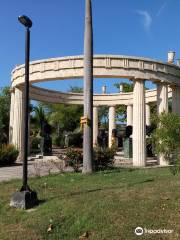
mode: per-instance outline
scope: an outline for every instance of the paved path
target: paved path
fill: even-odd
[[[62,171],[62,160],[61,163],[57,157],[52,157],[49,159],[50,158],[43,160],[28,161],[28,175],[29,177],[42,176],[48,175],[50,173],[56,173]],[[16,164],[16,165],[9,167],[0,167],[0,182],[5,181],[7,181],[13,179],[21,179],[22,177],[22,164]],[[72,168],[65,168],[64,171],[67,172],[72,171]]]

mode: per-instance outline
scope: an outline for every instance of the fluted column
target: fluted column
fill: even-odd
[[[113,146],[112,145],[112,130],[116,128],[115,119],[115,106],[111,106],[110,108],[109,106],[109,147]]]
[[[150,126],[150,105],[148,104],[146,104],[146,125],[149,126]]]
[[[168,112],[168,85],[163,83],[158,83],[157,86],[157,110],[158,114],[161,114],[163,112]]]
[[[176,114],[180,115],[180,87],[176,86],[172,86],[171,89],[172,87],[172,111],[175,115]]]
[[[12,140],[13,136],[13,131],[14,115],[14,108],[15,110],[14,105],[15,99],[14,101],[15,97],[15,92],[13,88],[11,91],[11,98],[10,113],[9,128],[9,143],[12,144],[13,142],[13,138]]]
[[[127,108],[127,126],[131,125],[132,127],[133,123],[133,105],[128,105]]]
[[[159,116],[162,112],[168,112],[168,85],[163,83],[157,83],[157,111]],[[160,154],[158,157],[159,165],[164,166],[168,165],[168,163],[165,159],[163,155]]]
[[[145,113],[145,93],[144,80],[140,80],[138,79],[134,81],[133,101],[133,166],[145,166],[146,164],[146,146],[145,127],[146,120]]]
[[[23,95],[24,97],[23,91],[17,88],[15,88],[14,105],[14,115],[13,120],[14,118],[13,126],[13,130],[12,143],[17,147],[19,151],[19,155],[18,159],[21,161],[22,161],[23,145],[23,131],[22,133],[24,121],[22,120],[24,119],[23,116],[24,112],[23,111],[23,102],[24,104]]]
[[[97,144],[98,130],[98,107],[93,107],[93,146],[96,146]]]

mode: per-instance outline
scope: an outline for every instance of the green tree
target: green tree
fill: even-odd
[[[68,131],[72,132],[76,129],[80,127],[80,117],[83,116],[83,106],[79,105],[74,105],[56,104],[40,103],[40,106],[43,107],[44,110],[48,118],[49,122],[52,126],[56,132],[56,133],[58,136],[62,134],[64,131]],[[82,93],[83,91],[83,89],[79,87],[70,87],[70,88],[68,92],[78,93]]]
[[[167,113],[163,112],[159,117],[154,117],[154,123],[158,126],[152,135],[152,142],[155,146],[155,150],[158,154],[162,154],[167,162],[169,163],[173,163],[174,166],[170,169],[172,170],[174,174],[180,169],[179,160],[180,162],[180,116],[172,113]]]
[[[133,83],[129,83],[124,82],[120,83],[116,83],[113,85],[119,89],[121,84],[122,86],[123,84],[123,92],[133,92]]]
[[[100,127],[107,129],[108,129],[108,125],[109,113],[108,114],[109,110],[108,106],[100,106],[98,112],[98,118],[100,125]]]
[[[76,93],[83,93],[83,88],[75,86],[70,86],[69,92]]]
[[[0,89],[0,144],[6,143],[8,142],[9,134],[9,122],[10,104],[11,95],[10,92],[10,87],[5,87]]]
[[[117,121],[124,122],[126,122],[127,114],[126,110],[126,106],[122,105],[124,106],[120,106],[116,107],[116,117]],[[128,92],[133,92],[133,83],[129,83],[124,82],[120,83],[116,83],[113,85],[119,89],[121,84],[123,84],[123,92],[127,93]]]
[[[40,105],[38,106],[34,106],[32,109],[32,110],[35,114],[32,119],[32,123],[33,121],[39,129],[40,127],[40,132],[42,132],[43,124],[46,120],[47,122],[47,116],[45,112],[43,107]]]

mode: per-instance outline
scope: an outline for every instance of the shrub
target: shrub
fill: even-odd
[[[65,145],[64,140],[64,136],[53,136],[52,141],[53,145],[63,148],[64,148],[64,143]]]
[[[114,157],[116,150],[116,148],[115,147],[109,148],[105,148],[97,147],[95,148],[94,149],[94,167],[96,171],[100,170],[104,170],[110,168],[114,167],[113,166]]]
[[[95,171],[104,170],[108,169],[113,167],[114,156],[116,151],[116,148],[114,147],[110,148],[106,148],[96,147],[95,149],[94,147],[93,161],[94,169]],[[66,161],[67,165],[73,167],[74,171],[77,172],[78,172],[83,163],[83,156],[82,152],[76,149],[73,149],[71,148],[67,150],[66,157]]]
[[[40,147],[40,139],[41,141],[40,137],[33,137],[31,140],[30,146],[31,144],[31,149],[39,149]]]
[[[73,149],[69,148],[71,149],[68,149],[66,154],[67,158],[66,161],[69,166],[73,167],[74,171],[77,172],[79,171],[79,169],[83,162],[83,156],[81,151]]]
[[[171,162],[172,164],[172,166],[170,166],[170,170],[174,176],[175,175],[179,172],[180,172],[180,156],[179,155],[174,157],[173,156],[173,161]]]
[[[70,134],[69,137],[69,146],[80,147],[82,147],[83,137],[82,139],[82,134],[83,133],[79,132],[74,133],[74,132]]]
[[[19,153],[17,149],[12,145],[2,145],[0,148],[0,166],[9,165],[13,164],[16,160],[18,156],[18,152]]]
[[[175,170],[171,171],[175,174],[179,171],[179,167],[180,149],[180,116],[172,113],[167,113],[163,112],[159,117],[155,117],[153,120],[158,127],[156,129],[153,133],[152,136],[152,143],[154,144],[156,153],[158,154],[162,154],[167,162],[174,165],[173,169]]]

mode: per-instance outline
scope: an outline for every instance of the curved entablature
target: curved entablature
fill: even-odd
[[[68,93],[60,92],[43,88],[32,86],[30,88],[30,97],[33,101],[34,100],[51,103],[57,103],[72,104],[83,105],[83,94],[81,93]],[[125,105],[129,105],[133,104],[133,93],[131,92],[129,93],[124,93],[104,94],[94,94],[93,101],[93,105],[96,106],[106,106]],[[145,93],[146,99],[146,103],[156,102],[157,100],[157,91],[158,90],[155,89],[151,90],[146,90],[146,95]],[[169,87],[168,93],[168,97],[172,97],[172,92],[170,88]]]
[[[126,56],[106,55],[94,55],[93,68],[93,72],[94,78],[118,78],[137,79],[150,80],[154,82],[166,82],[167,84],[180,86],[180,67],[172,64],[165,63],[146,58]],[[38,82],[57,80],[70,79],[76,79],[83,78],[83,56],[71,56],[69,57],[55,58],[36,61],[30,62],[30,83],[32,84]],[[12,72],[12,87],[20,85],[24,83],[24,65],[20,65],[15,68]]]

